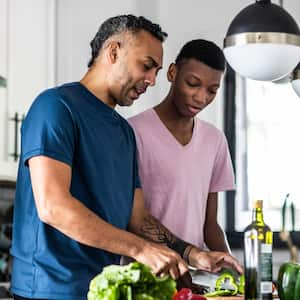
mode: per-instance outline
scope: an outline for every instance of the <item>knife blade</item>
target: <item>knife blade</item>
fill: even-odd
[[[199,285],[209,287],[209,291],[214,291],[216,286],[216,282],[219,277],[225,272],[226,272],[226,269],[224,269],[218,273],[214,273],[206,271],[200,270],[194,269],[196,268],[189,267],[189,271],[191,275],[193,283]],[[238,273],[233,270],[229,269],[231,270],[228,270],[228,273],[232,274],[236,281],[239,281],[239,277]],[[224,289],[232,290],[233,288],[229,282],[225,282],[223,286]]]

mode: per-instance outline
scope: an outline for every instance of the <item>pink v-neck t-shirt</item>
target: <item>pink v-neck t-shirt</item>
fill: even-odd
[[[203,249],[204,240],[203,231],[208,194],[210,193],[234,189],[234,179],[233,170],[226,139],[223,133],[212,125],[195,117],[193,133],[191,140],[187,145],[180,144],[159,118],[154,109],[149,109],[133,117],[128,120],[135,132],[138,152],[139,173],[146,205],[151,214],[157,218],[170,230],[180,238]]]

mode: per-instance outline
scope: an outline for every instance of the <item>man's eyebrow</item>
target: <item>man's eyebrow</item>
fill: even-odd
[[[159,67],[159,69],[162,69],[162,66],[159,65],[158,62],[156,62],[154,58],[150,56],[147,56],[148,59],[151,60],[152,63],[154,67]]]
[[[201,82],[203,81],[197,76],[193,74],[191,74],[192,77]],[[218,88],[220,87],[220,84],[219,83],[215,83],[210,86]]]

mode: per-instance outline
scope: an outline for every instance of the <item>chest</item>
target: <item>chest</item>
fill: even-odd
[[[188,129],[174,129],[170,128],[168,129],[169,131],[172,139],[173,137],[181,146],[185,146],[191,142],[193,135],[193,133],[192,128]]]
[[[86,169],[100,177],[106,178],[110,175],[119,177],[116,175],[127,177],[133,170],[136,153],[136,149],[133,134],[126,125],[121,122],[108,120],[99,118],[98,120],[91,123],[91,120],[86,120],[80,123],[78,131],[75,154],[74,157],[82,169]]]
[[[210,143],[203,141],[200,137],[196,140],[194,140],[186,146],[179,145],[177,141],[173,141],[169,139],[163,139],[157,135],[148,135],[147,137],[143,137],[143,142],[138,142],[139,162],[139,168],[142,177],[146,178],[154,184],[158,183],[170,186],[183,185],[183,184],[187,186],[201,184],[206,187],[209,184],[214,168],[216,156],[216,147],[214,142]]]

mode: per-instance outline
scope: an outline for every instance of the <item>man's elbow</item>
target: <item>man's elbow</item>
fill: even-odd
[[[41,221],[49,225],[53,225],[56,223],[56,219],[58,215],[57,210],[57,209],[50,199],[48,199],[45,197],[41,197],[37,202],[36,200],[38,216]]]
[[[214,221],[212,220],[208,222],[205,222],[204,229],[204,234],[206,235],[210,235],[215,232],[220,230],[220,226],[217,221]]]

